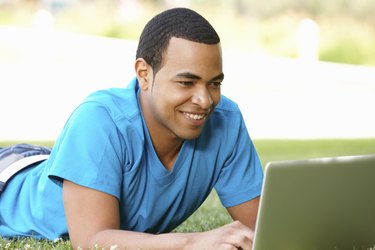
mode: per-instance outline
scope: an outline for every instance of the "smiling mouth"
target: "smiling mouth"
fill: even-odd
[[[207,118],[207,114],[198,114],[183,112],[184,115],[189,118],[197,121],[204,120]]]

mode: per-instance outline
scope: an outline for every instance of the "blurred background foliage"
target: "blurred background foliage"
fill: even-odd
[[[143,27],[149,19],[157,13],[168,8],[180,6],[193,8],[205,16],[213,25],[221,35],[223,47],[250,51],[262,51],[273,55],[293,58],[298,56],[297,32],[300,22],[305,19],[310,19],[315,21],[319,28],[319,59],[323,61],[375,66],[375,0],[271,0],[267,1],[249,0],[116,0],[0,0],[0,25],[8,25],[27,26],[33,23],[37,10],[46,9],[54,16],[53,23],[55,29],[85,33],[93,35],[137,40]]]

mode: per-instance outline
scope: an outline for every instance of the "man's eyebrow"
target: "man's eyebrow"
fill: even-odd
[[[220,73],[220,74],[210,80],[211,82],[214,81],[220,80],[221,82],[224,78],[224,73]]]
[[[180,73],[175,76],[177,77],[181,77],[190,79],[195,80],[199,80],[203,79],[199,76],[188,72],[182,72],[184,73]],[[224,78],[224,73],[220,73],[220,74],[216,76],[211,79],[210,78],[210,82],[219,80],[223,80]]]
[[[187,72],[182,72],[184,73],[180,73],[176,75],[176,77],[180,77],[196,80],[200,80],[201,78],[200,76]]]

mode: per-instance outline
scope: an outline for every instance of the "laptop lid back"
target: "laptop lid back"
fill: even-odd
[[[364,156],[352,156],[293,161],[270,162],[265,169],[265,176],[260,204],[253,249],[258,250],[276,249],[280,250],[309,249],[361,249],[361,247],[370,247],[375,245],[375,155],[366,155]]]

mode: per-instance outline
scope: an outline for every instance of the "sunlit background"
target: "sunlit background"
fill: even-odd
[[[162,10],[174,7],[189,7],[199,12],[211,22],[221,36],[223,50],[225,78],[222,92],[237,102],[241,108],[252,138],[375,138],[375,14],[375,0],[271,0],[267,1],[249,0],[100,0],[0,0],[0,140],[55,140],[69,115],[85,96],[98,89],[125,86],[134,76],[133,64],[138,37],[147,21]]]

